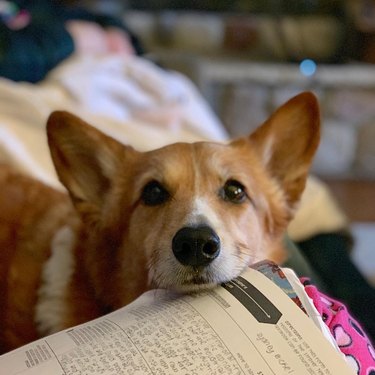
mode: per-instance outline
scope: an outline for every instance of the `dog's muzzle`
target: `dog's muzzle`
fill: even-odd
[[[197,267],[202,266],[206,266],[214,260],[220,254],[220,240],[216,233],[208,226],[201,226],[197,227],[185,227],[179,230],[175,235],[172,241],[172,250],[177,260],[183,265]]]

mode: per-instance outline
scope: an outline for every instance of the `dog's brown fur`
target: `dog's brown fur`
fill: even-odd
[[[236,276],[249,264],[264,257],[280,262],[285,256],[282,246],[283,234],[293,214],[304,187],[309,167],[319,141],[319,113],[316,99],[311,93],[304,93],[292,99],[278,110],[250,137],[242,138],[225,145],[211,143],[175,144],[151,152],[141,153],[119,143],[66,112],[56,112],[49,118],[47,130],[52,157],[60,179],[67,189],[71,198],[26,177],[14,174],[4,167],[0,168],[0,294],[0,351],[6,351],[24,344],[45,334],[89,320],[127,304],[151,287],[163,287],[189,291],[211,286]],[[46,262],[50,260],[55,236],[65,226],[75,235],[72,247],[61,251],[71,251],[73,262],[67,285],[57,295],[59,306],[63,306],[58,323],[44,326],[41,300],[48,302],[49,294],[43,288],[51,276],[43,274]],[[176,261],[171,250],[172,239],[181,226],[209,225],[216,231],[222,242],[219,256],[206,267],[183,265]],[[168,198],[160,204],[148,205],[143,201],[142,191],[149,181],[158,181],[168,192]],[[228,180],[240,181],[246,192],[245,200],[235,203],[223,196],[223,187]],[[42,311],[36,320],[36,311]]]

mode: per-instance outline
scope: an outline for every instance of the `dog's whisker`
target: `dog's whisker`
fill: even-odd
[[[241,260],[244,260],[244,258],[248,258],[249,256],[252,252],[250,248],[246,245],[238,242],[235,247],[236,251],[236,252],[234,255]]]

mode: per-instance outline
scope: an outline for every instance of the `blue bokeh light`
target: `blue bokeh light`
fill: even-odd
[[[314,75],[317,69],[317,65],[313,60],[309,59],[306,59],[302,61],[299,66],[301,74],[302,74],[307,77],[310,77]]]

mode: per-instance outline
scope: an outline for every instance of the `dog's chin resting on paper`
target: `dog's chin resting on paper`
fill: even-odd
[[[90,320],[127,304],[149,289],[157,287],[187,292],[208,288],[236,277],[249,265],[264,258],[280,262],[286,257],[282,245],[283,234],[293,215],[304,187],[308,170],[319,141],[319,111],[316,99],[311,93],[301,93],[282,106],[251,135],[223,144],[204,142],[190,144],[177,143],[149,152],[139,152],[114,140],[68,112],[54,112],[48,120],[47,133],[52,158],[58,175],[68,194],[56,191],[27,177],[14,174],[7,167],[0,168],[0,255],[1,300],[0,311],[0,349],[6,351],[48,334]]]

